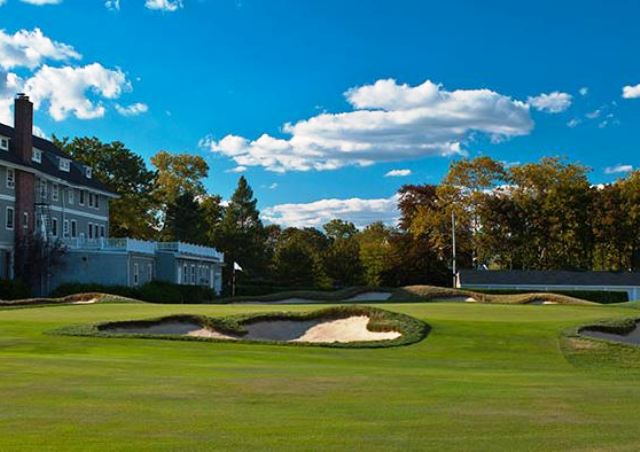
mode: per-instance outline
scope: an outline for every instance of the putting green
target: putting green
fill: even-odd
[[[582,350],[578,359],[564,352],[562,331],[608,318],[639,316],[634,306],[511,306],[452,303],[418,303],[410,304],[375,304],[380,308],[413,316],[432,326],[428,339],[408,346],[379,349],[343,349],[218,342],[212,343],[123,338],[77,337],[50,335],[49,331],[71,325],[161,317],[180,313],[215,317],[273,311],[274,306],[200,306],[129,304],[100,304],[0,310],[0,448],[116,449],[120,450],[161,449],[311,450],[354,449],[378,450],[455,449],[636,449],[640,439],[635,413],[640,402],[640,354],[637,348],[619,346],[621,352],[592,355],[589,349]],[[320,308],[316,306],[278,306],[278,310],[306,312]]]

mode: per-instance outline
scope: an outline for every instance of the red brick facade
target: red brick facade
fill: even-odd
[[[23,236],[28,232],[33,232],[35,227],[35,177],[33,173],[16,170],[15,205],[15,219],[14,223],[15,231],[15,238],[16,242],[20,241]],[[27,166],[32,159],[33,145],[33,105],[27,96],[19,94],[15,101],[15,138],[14,151]],[[28,222],[25,228],[24,219],[25,212],[28,216]]]

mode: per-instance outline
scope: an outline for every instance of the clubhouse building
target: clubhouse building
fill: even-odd
[[[74,282],[135,287],[156,280],[180,284],[208,286],[219,293],[222,286],[223,254],[212,248],[180,242],[164,243],[109,237],[109,201],[119,196],[93,176],[92,168],[75,161],[59,149],[50,141],[33,135],[33,105],[27,96],[20,94],[16,97],[14,109],[15,117],[14,128],[0,124],[0,279],[14,279],[17,245],[30,234],[39,235],[47,240],[61,241],[65,249],[62,265],[53,269],[51,274],[47,274],[41,292],[49,292],[61,284]]]

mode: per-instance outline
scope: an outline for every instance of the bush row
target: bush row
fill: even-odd
[[[31,294],[28,286],[22,282],[18,280],[0,280],[0,300],[13,300],[24,299],[29,298]]]
[[[139,287],[113,286],[108,286],[96,284],[86,284],[74,283],[64,284],[58,287],[51,295],[53,297],[62,297],[80,293],[97,292],[120,296],[150,302],[172,304],[200,304],[209,302],[215,299],[215,293],[211,288],[200,286],[180,285],[171,283],[154,281]]]

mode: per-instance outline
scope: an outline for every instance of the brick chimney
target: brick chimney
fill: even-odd
[[[20,241],[28,232],[33,232],[35,223],[35,177],[33,173],[20,170],[16,170],[15,175],[16,179],[15,194],[15,212],[14,229],[16,242]],[[31,166],[33,147],[33,105],[25,94],[18,94],[15,99],[14,108],[14,125],[15,133],[13,150],[25,166]],[[25,225],[25,212],[27,216]]]
[[[29,164],[32,157],[33,137],[33,105],[25,94],[18,94],[15,99],[14,110],[15,118],[14,116],[15,139],[14,147],[15,151],[24,163]]]

